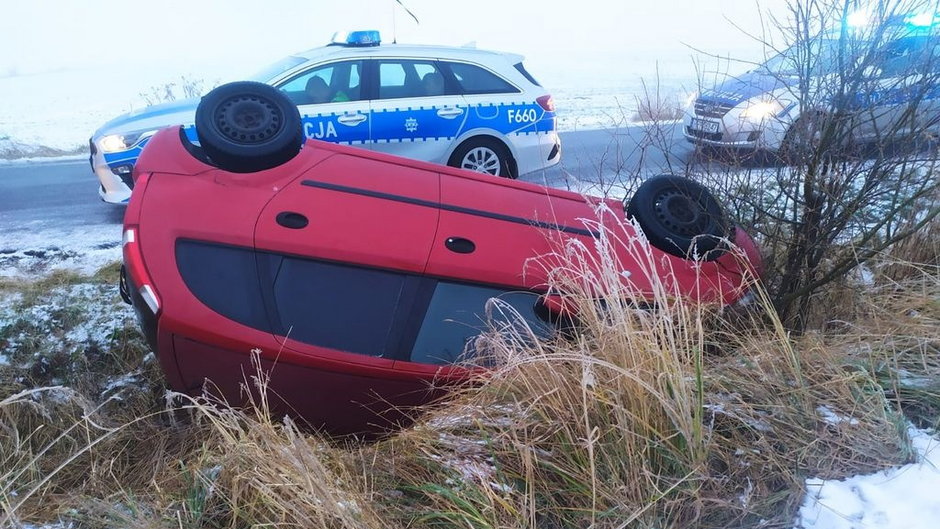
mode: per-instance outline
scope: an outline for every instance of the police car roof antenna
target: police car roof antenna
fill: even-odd
[[[393,7],[393,44],[397,44],[397,35],[396,12],[394,6]],[[398,5],[403,9],[415,20],[416,24],[420,24],[418,19],[404,4],[401,0],[395,0]]]

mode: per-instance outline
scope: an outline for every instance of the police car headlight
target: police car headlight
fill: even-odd
[[[691,108],[698,97],[698,92],[692,92],[686,97],[684,108]]]
[[[776,100],[769,101],[759,101],[750,103],[741,113],[741,117],[753,121],[759,121],[770,118],[780,113],[784,108],[781,102]]]
[[[126,150],[128,146],[123,135],[114,135],[109,135],[105,136],[99,140],[99,146],[103,152],[113,152]]]
[[[115,152],[127,150],[142,140],[151,136],[157,131],[154,130],[123,135],[115,134],[104,136],[98,142],[99,146],[103,152]]]

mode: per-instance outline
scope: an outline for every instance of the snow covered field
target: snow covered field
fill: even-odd
[[[155,99],[154,91],[164,93],[166,85],[172,85],[176,96],[182,97],[182,83],[198,83],[205,91],[219,84],[248,76],[255,68],[215,66],[199,69],[166,67],[149,69],[94,68],[70,69],[27,75],[0,77],[0,100],[17,102],[0,106],[0,159],[78,151],[85,152],[90,135],[107,121],[125,112],[143,107]],[[560,76],[557,72],[545,72],[539,75],[542,83],[552,91],[558,109],[560,129],[608,128],[634,120],[638,98],[646,100],[647,92],[656,97],[655,64],[651,64],[650,74],[627,69],[607,77]],[[695,87],[695,77],[690,59],[688,65],[690,74],[686,77],[673,76],[660,79],[658,90],[662,104],[677,108]],[[684,61],[680,61],[673,69],[680,69]]]
[[[480,23],[458,23],[452,4],[431,0],[403,1],[415,14],[414,20],[390,0],[355,0],[325,5],[304,0],[281,0],[264,8],[264,24],[258,25],[258,5],[248,0],[191,2],[170,0],[145,8],[117,0],[100,0],[93,8],[60,0],[39,0],[6,6],[0,25],[0,153],[13,141],[71,151],[85,144],[92,132],[112,117],[143,104],[141,94],[184,78],[205,81],[207,89],[220,82],[242,79],[283,56],[327,43],[335,30],[380,29],[385,42],[474,46],[525,55],[527,69],[555,95],[563,130],[610,125],[632,117],[636,97],[644,93],[641,77],[653,85],[659,76],[664,97],[682,100],[694,88],[697,72],[726,69],[708,55],[756,59],[764,54],[749,33],[734,28],[731,23],[752,29],[762,26],[761,10],[778,7],[786,0],[767,0],[758,8],[751,0],[726,0],[720,5],[679,0],[680,7],[666,2],[639,8],[624,1],[586,0],[574,4],[565,0],[516,1],[480,0],[473,6]],[[146,29],[139,23],[142,12],[147,14]]]

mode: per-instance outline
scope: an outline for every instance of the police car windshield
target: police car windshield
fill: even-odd
[[[845,67],[854,61],[853,56],[848,47],[838,39],[815,39],[807,43],[797,44],[765,62],[760,68],[763,72],[780,76],[791,76],[808,75],[812,77],[827,75],[837,72],[841,66]]]
[[[248,78],[249,80],[266,83],[272,80],[281,74],[305,62],[306,59],[294,56],[288,56],[266,67]]]

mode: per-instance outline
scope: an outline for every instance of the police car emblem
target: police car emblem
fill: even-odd
[[[415,132],[418,127],[418,121],[414,118],[407,118],[404,123],[405,129],[409,132]]]

